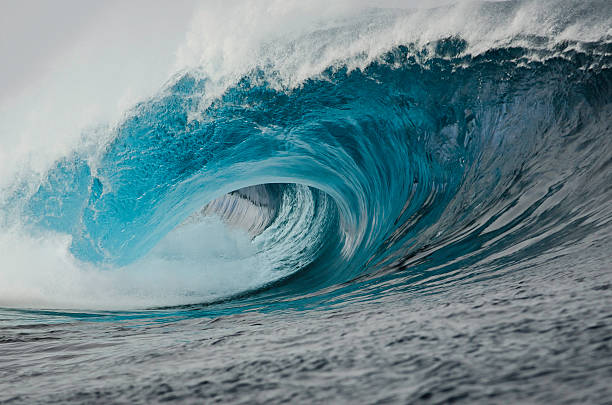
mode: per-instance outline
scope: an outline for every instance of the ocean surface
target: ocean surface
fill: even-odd
[[[275,1],[201,4],[171,74],[149,94],[140,94],[112,119],[87,121],[85,114],[35,121],[36,131],[25,131],[10,108],[1,109],[4,126],[0,126],[4,163],[0,164],[0,404],[75,403],[99,404],[202,403],[441,403],[612,404],[612,4],[608,1],[544,1],[463,2],[427,8],[401,5],[328,5],[328,9]],[[55,86],[59,110],[73,93],[66,86]],[[79,133],[53,131],[55,121]],[[106,86],[92,73],[89,82],[101,90]],[[18,103],[27,110],[35,98]]]

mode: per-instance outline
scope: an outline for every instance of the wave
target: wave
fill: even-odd
[[[612,90],[610,16],[606,2],[567,2],[466,3],[424,10],[366,9],[347,16],[339,13],[314,25],[308,18],[279,37],[278,27],[229,52],[219,47],[229,41],[205,42],[197,29],[180,53],[184,65],[157,94],[133,105],[117,124],[89,130],[84,139],[101,138],[106,142],[81,142],[40,174],[12,175],[0,201],[2,266],[0,304],[14,306],[132,308],[206,303],[246,294],[265,303],[284,302],[319,292],[360,290],[365,279],[381,287],[390,277],[403,286],[433,285],[449,277],[486,277],[555,255],[567,255],[586,241],[593,244],[609,235],[610,217]],[[243,20],[237,18],[227,27],[207,27],[222,36]]]

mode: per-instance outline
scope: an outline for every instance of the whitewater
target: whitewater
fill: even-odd
[[[594,403],[610,403],[612,372],[612,7],[608,1],[337,1],[253,1],[104,4],[88,6],[67,0],[31,11],[9,2],[4,7],[2,55],[6,58],[0,100],[0,403]]]

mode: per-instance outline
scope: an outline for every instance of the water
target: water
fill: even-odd
[[[57,149],[19,125],[17,110],[4,116],[28,142],[11,143],[7,131],[1,135],[9,157],[1,166],[0,232],[0,403],[309,402],[415,403],[609,403],[612,368],[612,275],[608,253],[611,246],[612,123],[611,10],[607,2],[523,2],[449,4],[427,9],[339,5],[255,4],[203,5],[195,17],[170,79],[151,95],[142,95],[116,118],[74,125],[80,135],[52,131],[55,119],[43,116]]]

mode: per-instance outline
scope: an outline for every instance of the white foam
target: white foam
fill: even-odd
[[[524,36],[546,37],[550,40],[542,46],[548,47],[565,40],[596,41],[611,35],[612,15],[589,10],[588,2],[561,3],[550,0],[538,0],[524,1],[504,12],[493,12],[481,2],[460,1],[451,6],[432,8],[449,2],[426,2],[406,1],[334,1],[260,0],[206,4],[197,12],[187,40],[178,52],[177,69],[200,70],[210,81],[207,93],[208,98],[217,97],[244,75],[258,67],[275,74],[270,77],[278,87],[291,89],[302,84],[304,80],[315,77],[330,66],[341,64],[353,69],[362,68],[387,51],[400,44],[414,44],[419,47],[452,36],[459,36],[468,42],[466,53],[478,54],[494,47],[525,44]]]
[[[469,42],[469,52],[476,53],[509,43],[521,44],[519,35],[547,36],[554,42],[565,40],[593,41],[612,35],[612,15],[589,10],[588,2],[563,7],[553,0],[529,0],[505,14],[496,15],[484,11],[481,2],[465,1],[431,12],[431,8],[451,3],[445,0],[423,2],[414,0],[315,0],[311,1],[281,0],[205,1],[184,0],[170,3],[145,1],[113,2],[87,7],[74,0],[60,0],[50,7],[41,1],[39,8],[14,2],[4,9],[0,32],[3,61],[0,98],[0,188],[5,187],[24,173],[42,174],[55,160],[78,148],[102,149],[113,135],[112,129],[131,105],[156,93],[175,72],[196,69],[210,78],[206,97],[215,98],[256,66],[273,71],[278,87],[293,88],[332,65],[349,61],[349,68],[362,67],[397,44],[413,43],[422,45],[457,34]],[[417,10],[409,12],[400,12],[391,8]],[[25,63],[37,68],[19,69]],[[102,126],[97,132],[86,129]],[[72,13],[81,18],[65,18]],[[582,11],[582,17],[572,21]],[[29,57],[19,57],[24,51]]]
[[[17,229],[0,233],[0,255],[2,259],[0,275],[0,306],[11,307],[70,309],[131,309],[205,302],[224,297],[258,287],[275,278],[274,271],[268,261],[246,233],[236,229],[228,229],[217,217],[207,217],[200,222],[183,226],[170,233],[143,259],[129,266],[118,268],[100,268],[76,260],[70,253],[70,236],[50,233],[37,236],[28,235]]]
[[[483,11],[481,4],[467,1],[433,12],[421,9],[410,13],[367,10],[372,7],[423,8],[421,1],[278,0],[212,1],[201,3],[195,12],[193,2],[110,2],[87,14],[87,23],[72,28],[55,43],[41,39],[68,21],[57,16],[70,13],[75,1],[54,2],[53,12],[31,20],[46,28],[35,32],[48,51],[39,59],[30,59],[37,69],[25,69],[21,77],[13,77],[16,84],[0,94],[0,204],[8,186],[21,178],[34,190],[52,162],[76,149],[102,150],[114,133],[110,130],[132,104],[155,94],[174,73],[195,68],[210,78],[208,97],[216,96],[258,65],[276,72],[277,86],[289,90],[333,64],[348,63],[350,68],[359,68],[398,44],[413,43],[421,45],[456,34],[467,40],[472,54],[519,41],[518,35],[548,36],[552,42],[566,40],[593,41],[612,34],[612,15],[589,15],[574,22],[564,20],[578,11],[559,7],[555,1],[528,0],[507,15],[497,16]],[[282,261],[283,248],[271,249],[272,259],[265,259],[247,237],[212,222],[174,231],[141,262],[122,269],[100,269],[76,260],[69,252],[70,236],[50,233],[32,236],[17,225],[0,230],[0,305],[25,307],[126,308],[196,302],[253,288],[279,275],[271,275],[268,260]],[[13,60],[21,46],[34,46],[35,40],[0,48],[5,66]],[[21,38],[9,31],[27,25],[28,18],[13,24],[0,24],[1,38]],[[448,1],[426,2],[429,8]],[[3,9],[4,22],[12,17]],[[296,229],[295,239],[304,237]],[[19,75],[18,67],[10,74]],[[26,16],[37,11],[35,6]]]

